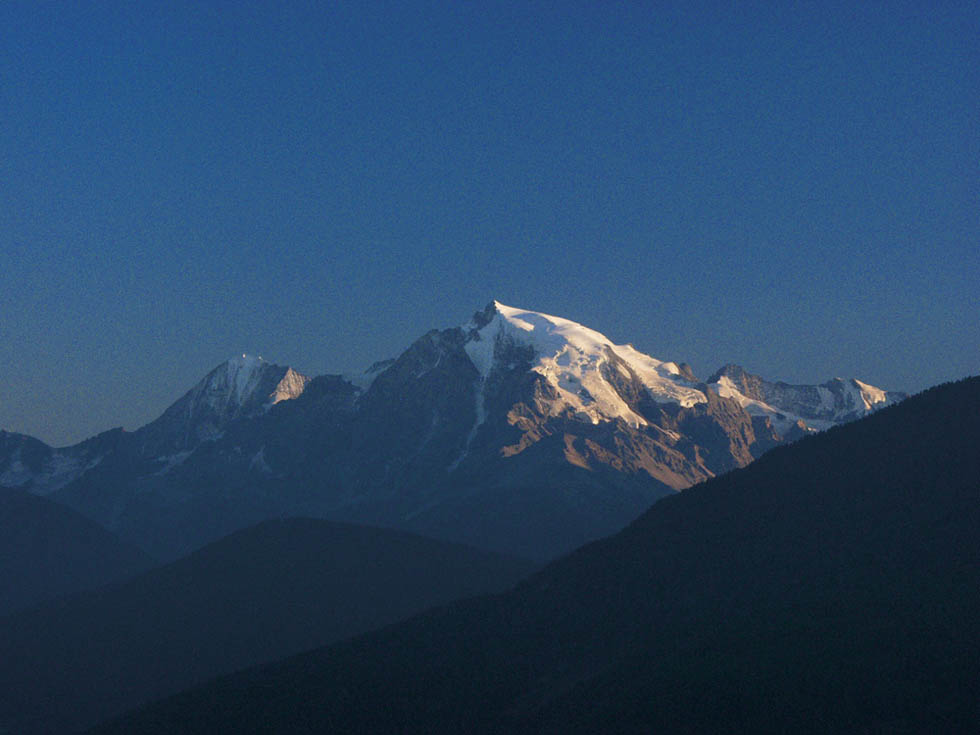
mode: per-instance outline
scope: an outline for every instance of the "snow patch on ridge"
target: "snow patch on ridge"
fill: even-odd
[[[181,465],[192,453],[192,450],[186,450],[174,454],[160,457],[156,459],[164,464],[163,466],[153,474],[159,476],[165,475],[176,467]]]
[[[485,403],[485,392],[486,378],[481,376],[477,381],[475,389],[475,409],[476,417],[475,422],[468,433],[464,446],[463,452],[451,463],[447,469],[448,474],[453,472],[459,465],[467,455],[470,447],[481,425],[485,422],[487,417]]]
[[[265,457],[265,445],[262,445],[258,451],[252,456],[249,465],[250,470],[257,470],[266,474],[272,474],[272,470]]]
[[[617,355],[627,363],[648,390],[652,398],[661,403],[676,403],[684,407],[690,407],[699,403],[705,403],[707,399],[702,391],[692,387],[690,383],[681,376],[679,367],[673,362],[662,362],[636,350],[631,344],[613,346]]]
[[[22,463],[18,449],[7,469],[0,476],[0,486],[7,487],[16,487],[25,484],[34,478],[34,473]]]
[[[250,396],[258,383],[258,377],[267,364],[260,356],[242,354],[241,357],[232,358],[225,363],[225,373],[223,382],[220,373],[213,375],[209,385],[209,392],[208,397],[210,405],[217,407],[218,402],[217,397],[222,394],[225,387],[230,389],[228,400],[242,406]]]
[[[36,472],[31,470],[22,460],[20,447],[13,454],[7,468],[0,475],[0,487],[18,487],[30,483],[30,493],[41,496],[46,496],[66,486],[82,474],[98,465],[103,460],[101,456],[94,457],[87,462],[80,456],[74,455],[68,450],[54,450],[44,462],[40,470]]]
[[[787,412],[762,401],[750,398],[741,393],[728,376],[721,376],[716,382],[709,385],[719,396],[735,400],[750,416],[761,416],[770,418],[776,431],[781,434],[785,434],[801,421],[807,426],[816,430],[824,430],[832,426],[834,422],[802,417],[796,414]],[[830,396],[832,408],[832,394],[827,391]],[[823,393],[820,400],[824,400]]]
[[[346,381],[362,391],[362,393],[367,391],[373,383],[376,378],[395,362],[393,358],[373,363],[364,373],[345,374],[341,377]]]
[[[858,395],[866,410],[871,410],[878,404],[885,404],[889,403],[886,392],[876,387],[864,383],[856,379],[852,379],[853,387],[857,389]]]

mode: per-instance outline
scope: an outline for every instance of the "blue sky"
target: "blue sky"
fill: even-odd
[[[663,359],[689,361],[703,378],[727,361],[788,382],[820,382],[836,375],[855,376],[888,389],[915,390],[980,371],[980,12],[975,3],[557,3],[246,3],[44,3],[0,3],[0,426],[63,444],[121,424],[130,430],[153,418],[216,364],[245,350],[311,374],[355,370],[398,352],[428,329],[461,323],[491,299],[574,319]]]

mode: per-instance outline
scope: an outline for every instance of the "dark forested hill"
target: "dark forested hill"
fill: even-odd
[[[374,634],[220,680],[153,705],[96,731],[100,733],[488,732],[963,732],[980,728],[980,378],[935,388],[862,420],[769,452],[755,463],[660,502],[623,532],[585,547],[552,564],[507,594],[457,603]]]
[[[68,733],[218,674],[312,648],[388,624],[425,609],[461,597],[502,591],[536,568],[532,563],[401,532],[306,519],[265,522],[208,546],[186,558],[144,574],[125,583],[61,599],[0,620],[0,733]]]
[[[155,563],[143,551],[123,541],[96,523],[61,505],[21,490],[0,488],[0,615],[24,608],[59,595],[95,587],[131,576],[150,568]]]

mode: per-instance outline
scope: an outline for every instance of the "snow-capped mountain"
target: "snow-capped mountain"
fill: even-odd
[[[466,351],[484,381],[497,366],[495,354],[518,344],[532,349],[535,356],[531,369],[544,376],[560,397],[551,408],[558,413],[569,411],[578,418],[599,422],[620,419],[637,428],[650,423],[630,407],[630,401],[619,393],[617,387],[623,380],[640,382],[648,398],[659,404],[673,404],[688,408],[708,401],[706,393],[687,365],[661,361],[636,350],[631,344],[616,345],[599,332],[569,320],[545,314],[513,308],[496,301],[470,323]],[[905,398],[906,394],[885,391],[855,379],[836,378],[821,385],[792,385],[782,382],[770,382],[729,363],[706,381],[708,389],[723,397],[732,398],[752,416],[768,417],[782,434],[800,427],[811,432],[850,421]],[[619,375],[612,379],[611,371]]]
[[[747,372],[739,366],[730,364],[723,367],[708,380],[709,387],[720,395],[735,399],[751,416],[768,416],[783,435],[793,430],[820,431],[834,425],[855,420],[871,412],[895,403],[907,397],[904,393],[883,390],[854,379],[835,378],[821,385],[793,385],[782,382],[771,382]]]
[[[257,417],[282,401],[295,399],[303,393],[310,379],[290,368],[269,363],[257,356],[242,354],[223,363],[212,370],[193,388],[169,408],[158,419],[139,430],[143,443],[144,453],[179,452],[189,451],[203,442],[212,441],[221,436],[228,424],[239,419]]]
[[[704,383],[684,364],[657,359],[570,320],[492,302],[464,325],[423,335],[397,358],[377,363],[360,375],[307,377],[248,355],[219,365],[155,421],[132,433],[116,431],[69,449],[55,450],[21,439],[0,441],[0,480],[61,500],[163,558],[173,557],[250,522],[284,515],[306,515],[403,528],[518,554],[547,558],[619,528],[660,497],[748,463],[773,446],[813,430],[851,420],[903,397],[858,382],[832,381],[821,386],[793,386],[765,381],[730,365]],[[60,471],[51,452],[73,458],[70,470]],[[24,452],[49,459],[31,464],[23,459]]]
[[[117,428],[69,447],[53,448],[29,436],[0,431],[0,487],[28,487],[35,494],[45,496],[60,490],[100,464],[105,457],[117,455],[120,449],[146,464],[147,471],[159,472],[183,461],[200,445],[220,438],[226,428],[237,420],[257,417],[282,401],[293,399],[301,395],[310,379],[289,368],[271,364],[258,357],[243,354],[219,365],[154,421],[130,434]]]
[[[696,389],[674,362],[663,362],[635,350],[632,345],[615,345],[601,333],[569,320],[540,313],[513,308],[494,301],[485,311],[474,318],[465,350],[484,382],[495,369],[507,368],[499,362],[517,346],[529,348],[534,353],[531,370],[543,376],[559,397],[551,409],[558,413],[571,411],[574,416],[596,423],[620,419],[635,427],[647,425],[647,421],[634,410],[614,386],[623,380],[638,381],[653,400],[659,403],[672,403],[685,407],[707,402],[704,393]],[[616,379],[610,377],[611,370],[620,373]]]

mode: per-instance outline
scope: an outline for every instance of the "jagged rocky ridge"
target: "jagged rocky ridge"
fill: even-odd
[[[784,435],[797,431],[810,432],[824,429],[861,418],[869,412],[904,399],[907,394],[883,390],[854,379],[846,380],[837,378],[820,385],[793,385],[782,382],[771,382],[747,372],[739,366],[728,364],[708,379],[709,386],[721,395],[734,398],[750,415],[769,417]]]
[[[111,431],[74,447],[56,450],[28,438],[0,434],[0,484],[20,486],[64,502],[162,558],[171,558],[250,523],[285,515],[305,515],[395,527],[526,556],[548,558],[623,526],[658,498],[748,463],[772,447],[803,434],[856,418],[903,397],[852,380],[807,387],[770,383],[730,365],[704,383],[686,365],[660,361],[574,322],[493,302],[464,326],[427,332],[396,359],[377,363],[362,375],[307,378],[287,368],[244,356],[217,367],[157,420],[134,432]]]

